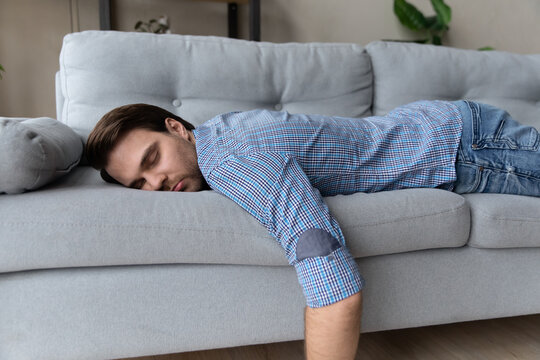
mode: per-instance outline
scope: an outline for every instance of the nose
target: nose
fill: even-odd
[[[145,182],[145,184],[143,188],[144,190],[159,191],[164,190],[164,187],[166,183],[166,179],[167,179],[166,175],[157,173],[146,173],[148,174],[144,174]]]

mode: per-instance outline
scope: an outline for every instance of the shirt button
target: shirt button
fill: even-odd
[[[175,99],[172,101],[172,105],[176,107],[180,107],[181,105],[181,101],[179,99]]]
[[[274,107],[275,110],[277,111],[281,111],[283,107],[282,104],[276,104]]]

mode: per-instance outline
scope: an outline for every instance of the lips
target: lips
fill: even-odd
[[[172,190],[173,191],[177,192],[182,190],[183,185],[183,181],[181,181],[177,183]]]

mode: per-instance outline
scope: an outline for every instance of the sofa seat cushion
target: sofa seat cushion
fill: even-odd
[[[540,198],[514,195],[486,194],[468,194],[464,196],[471,207],[471,234],[469,245],[480,248],[508,248],[531,247],[540,247]]]
[[[212,191],[192,193],[152,192],[130,189],[102,182],[97,171],[87,167],[78,167],[70,174],[40,191],[16,195],[5,195],[0,198],[0,272],[47,268],[174,263],[206,263],[268,265],[288,265],[284,251],[259,223],[232,201]],[[412,189],[372,194],[357,194],[329,197],[325,199],[335,217],[339,221],[353,256],[362,257],[436,248],[464,246],[469,236],[469,209],[463,197],[447,191],[428,189]]]

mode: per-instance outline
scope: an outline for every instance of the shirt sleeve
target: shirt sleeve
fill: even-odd
[[[301,167],[295,159],[280,153],[257,153],[247,156],[230,156],[210,173],[207,180],[213,189],[233,200],[263,224],[285,250],[289,263],[294,266],[309,307],[319,307],[329,305],[359,292],[362,288],[364,282],[358,271],[358,267],[345,245],[345,241],[338,223],[331,215],[318,190],[312,186]]]

